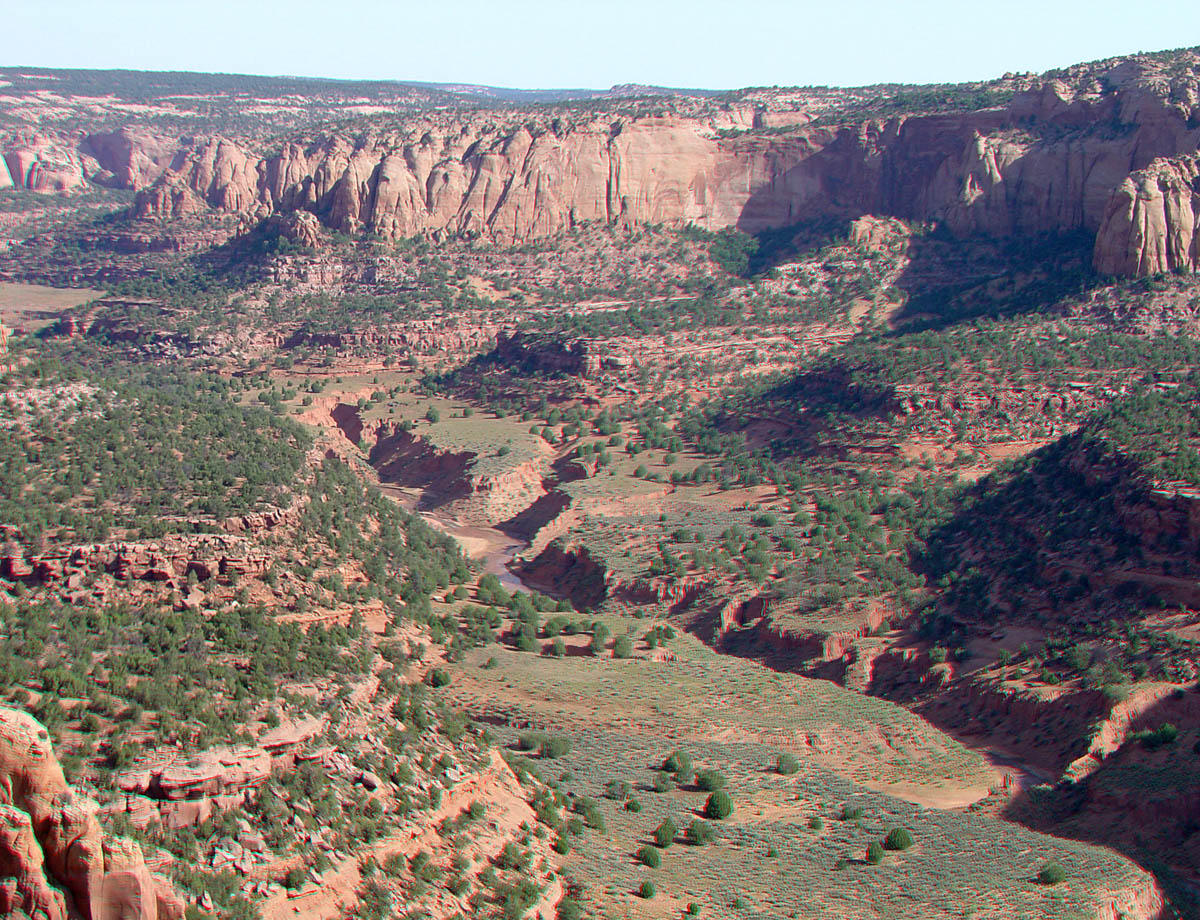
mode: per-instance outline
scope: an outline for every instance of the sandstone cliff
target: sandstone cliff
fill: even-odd
[[[258,218],[282,211],[309,210],[334,230],[371,232],[390,238],[415,235],[485,235],[507,243],[545,236],[584,222],[697,224],[712,229],[734,225],[750,233],[818,217],[875,214],[944,222],[955,234],[1002,236],[1083,229],[1098,234],[1095,265],[1103,272],[1142,274],[1194,263],[1190,154],[1200,145],[1200,118],[1194,65],[1171,83],[1155,60],[1136,59],[1041,81],[998,107],[944,114],[909,114],[797,126],[787,133],[717,131],[711,118],[665,116],[583,121],[564,127],[527,122],[505,128],[490,118],[417,122],[404,129],[330,134],[292,142],[267,155],[228,137],[200,139],[138,197],[135,212],[142,217],[179,217],[213,208]],[[1179,158],[1171,172],[1158,158]],[[1157,198],[1145,191],[1157,182]]]
[[[1157,159],[1144,169],[1133,172],[1119,186],[1108,203],[1096,242],[1095,265],[1100,272],[1121,275],[1145,275],[1173,271],[1192,271],[1200,265],[1200,156],[1190,155]]]
[[[123,839],[105,839],[96,818],[96,804],[73,793],[54,755],[47,730],[27,713],[0,707],[0,915],[39,917],[54,920],[80,915],[86,920],[174,920],[183,916],[183,905],[165,880],[152,877],[136,844]]]
[[[142,218],[175,218],[217,210],[256,220],[275,214],[310,212],[333,230],[398,237],[480,235],[511,243],[546,236],[588,221],[621,224],[694,223],[713,230],[734,225],[750,233],[821,217],[873,214],[942,222],[955,233],[997,236],[1085,230],[1096,235],[1095,265],[1102,273],[1141,274],[1195,267],[1195,153],[1200,143],[1200,54],[1184,51],[1081,65],[1037,80],[997,82],[995,95],[965,99],[940,113],[916,92],[904,104],[867,105],[862,90],[802,94],[772,109],[751,92],[727,104],[700,110],[664,108],[665,114],[596,115],[566,105],[564,118],[507,111],[414,115],[294,137],[270,149],[253,140],[221,136],[173,137],[131,123],[120,130],[59,136],[32,129],[0,137],[0,185],[65,193],[95,183],[139,190],[133,213]],[[828,97],[841,93],[842,106],[830,108]]]

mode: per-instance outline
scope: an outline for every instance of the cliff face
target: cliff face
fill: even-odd
[[[829,91],[846,97],[838,111],[811,109],[812,101],[792,101],[793,111],[758,110],[750,99],[708,111],[618,118],[564,108],[566,119],[500,111],[409,116],[396,128],[368,123],[292,139],[271,150],[232,136],[169,137],[140,126],[60,138],[31,130],[0,138],[0,183],[49,192],[69,192],[90,182],[140,190],[133,212],[144,219],[181,217],[216,210],[256,220],[277,213],[310,212],[334,230],[375,232],[383,237],[481,235],[509,243],[544,237],[583,222],[618,224],[694,223],[710,229],[734,226],[751,233],[819,217],[873,214],[943,222],[954,234],[1000,236],[1084,229],[1097,235],[1095,265],[1102,273],[1141,274],[1196,266],[1195,152],[1200,144],[1200,55],[1189,51],[1080,65],[1043,80],[1030,79],[1003,104],[945,114],[922,113],[920,101],[890,108],[909,113],[885,117],[852,104],[860,91]],[[747,134],[727,129],[752,124]]]
[[[1095,265],[1100,272],[1121,275],[1145,275],[1171,271],[1190,271],[1200,267],[1200,156],[1190,155],[1157,159],[1146,168],[1131,173],[1120,185],[1109,200],[1096,242]]]
[[[89,183],[119,188],[139,188],[151,183],[172,166],[182,162],[188,152],[179,139],[138,126],[128,126],[117,131],[66,135],[57,132],[31,129],[0,136],[0,189],[12,187],[45,193],[68,193],[86,188]]]
[[[81,916],[86,920],[147,920],[183,918],[183,905],[166,880],[151,876],[138,845],[123,839],[105,839],[96,818],[96,804],[75,794],[66,782],[44,727],[23,712],[0,707],[0,915],[42,917],[52,920],[65,920],[69,916]]]
[[[476,120],[367,135],[331,134],[263,156],[226,137],[201,140],[139,196],[134,210],[141,217],[175,217],[214,208],[258,218],[280,211],[308,210],[337,231],[371,231],[389,238],[414,235],[486,235],[507,243],[546,236],[582,222],[698,224],[712,230],[733,225],[750,233],[818,217],[875,214],[942,221],[957,235],[1003,236],[1084,229],[1097,234],[1096,265],[1102,272],[1140,274],[1195,264],[1192,153],[1200,142],[1200,104],[1161,88],[1140,71],[1115,69],[1101,82],[1050,80],[1019,94],[1004,106],[965,113],[904,116],[798,129],[786,134],[723,136],[706,120],[673,116],[578,124],[558,131],[521,125],[510,132]]]

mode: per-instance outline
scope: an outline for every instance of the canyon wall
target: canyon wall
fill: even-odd
[[[168,219],[217,211],[255,221],[277,213],[310,212],[332,230],[400,237],[485,236],[507,244],[545,237],[582,223],[698,225],[712,230],[734,226],[751,233],[817,218],[874,214],[941,222],[956,235],[1006,236],[1083,230],[1096,235],[1095,266],[1103,273],[1140,275],[1196,267],[1196,156],[1200,140],[1200,65],[1195,54],[1184,52],[1167,64],[1150,56],[1080,66],[1039,81],[992,107],[930,115],[919,102],[891,108],[906,114],[876,115],[847,103],[839,115],[803,111],[756,113],[750,103],[733,103],[706,113],[603,117],[564,105],[565,119],[516,112],[432,113],[389,124],[366,122],[288,140],[268,150],[251,141],[219,136],[171,137],[134,124],[120,130],[58,138],[31,130],[0,137],[0,184],[67,193],[91,183],[138,190],[135,217]],[[766,128],[766,115],[786,126]],[[729,126],[758,125],[743,133]]]
[[[206,139],[140,193],[134,211],[141,217],[168,218],[216,209],[258,218],[282,211],[307,210],[336,231],[374,233],[384,237],[478,235],[509,243],[544,237],[585,222],[623,224],[693,223],[712,230],[733,226],[751,233],[817,218],[886,214],[908,219],[941,221],[956,235],[1008,236],[1084,230],[1097,236],[1095,263],[1100,272],[1143,275],[1196,264],[1193,157],[1200,141],[1200,107],[1181,104],[1138,84],[1128,89],[1093,89],[1051,80],[997,108],[965,113],[899,116],[848,124],[798,128],[790,133],[723,136],[703,120],[671,116],[583,123],[558,131],[520,126],[508,133],[469,121],[432,130],[358,135],[332,134],[261,157],[230,139]]]

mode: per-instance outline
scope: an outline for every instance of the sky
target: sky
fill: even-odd
[[[0,65],[168,70],[472,83],[525,88],[607,88],[620,82],[717,89],[769,85],[861,85],[879,82],[932,83],[989,79],[1009,72],[1036,71],[1117,55],[1200,44],[1200,3],[1157,0],[1148,3],[1008,0],[989,4],[949,0],[792,0],[604,0],[423,0],[42,0],[8,4],[0,37]]]

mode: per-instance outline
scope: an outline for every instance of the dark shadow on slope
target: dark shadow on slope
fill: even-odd
[[[782,228],[763,230],[753,236],[757,244],[756,250],[749,257],[746,273],[746,277],[758,277],[766,274],[778,265],[799,259],[808,254],[817,252],[831,244],[844,241],[849,235],[850,218],[831,217]]]
[[[710,255],[716,263],[731,273],[746,279],[761,278],[780,265],[807,257],[834,243],[844,242],[849,234],[851,218],[839,216],[826,216],[774,228],[761,229],[751,235],[734,227],[708,236]]]
[[[911,238],[908,254],[909,263],[894,286],[909,295],[906,305],[891,321],[906,332],[938,328],[978,318],[1055,312],[1064,300],[1110,282],[1091,271],[1091,260],[1094,237],[1085,231],[1024,236],[1008,239],[956,238],[941,229]]]
[[[1075,634],[1146,616],[1146,611],[1178,604],[1200,605],[1200,545],[1192,521],[1195,501],[1186,496],[1153,492],[1141,467],[1086,428],[1010,464],[968,489],[952,519],[930,532],[925,550],[914,563],[942,592],[937,614],[926,623],[928,638],[950,639],[962,626],[1021,621],[1048,628],[1069,627]]]
[[[902,408],[894,387],[885,382],[872,380],[868,374],[857,373],[849,364],[830,359],[788,378],[755,384],[734,395],[708,419],[709,432],[698,432],[701,439],[732,436],[744,438],[748,450],[765,450],[772,457],[801,458],[824,457],[844,460],[859,454],[887,454],[894,448],[886,425]]]
[[[1129,736],[1120,748],[1095,765],[1093,772],[1077,782],[1032,787],[1017,794],[1003,810],[1002,816],[1040,831],[1116,849],[1155,874],[1171,903],[1160,917],[1200,919],[1200,693],[1196,686],[1173,691],[1144,710],[1131,723]]]
[[[850,222],[866,215],[910,220],[929,211],[920,198],[889,200],[889,188],[923,189],[933,182],[946,157],[970,146],[977,130],[995,130],[1006,117],[986,112],[979,123],[964,123],[947,139],[951,145],[906,158],[903,151],[884,154],[885,172],[903,162],[909,173],[880,177],[878,163],[857,132],[844,129],[823,146],[800,146],[790,152],[798,161],[748,198],[736,222],[736,229],[754,239],[757,247],[740,273],[751,278],[845,236]],[[910,299],[896,323],[917,328],[938,328],[972,318],[1052,311],[1062,299],[1105,283],[1091,268],[1094,234],[1083,229],[1054,232],[1015,232],[1011,237],[956,236],[936,222],[931,231],[914,234],[908,251],[909,264],[896,284]],[[984,195],[972,206],[981,209],[995,203],[995,195]],[[921,167],[918,175],[911,174],[914,162]],[[778,155],[789,156],[786,146]]]

